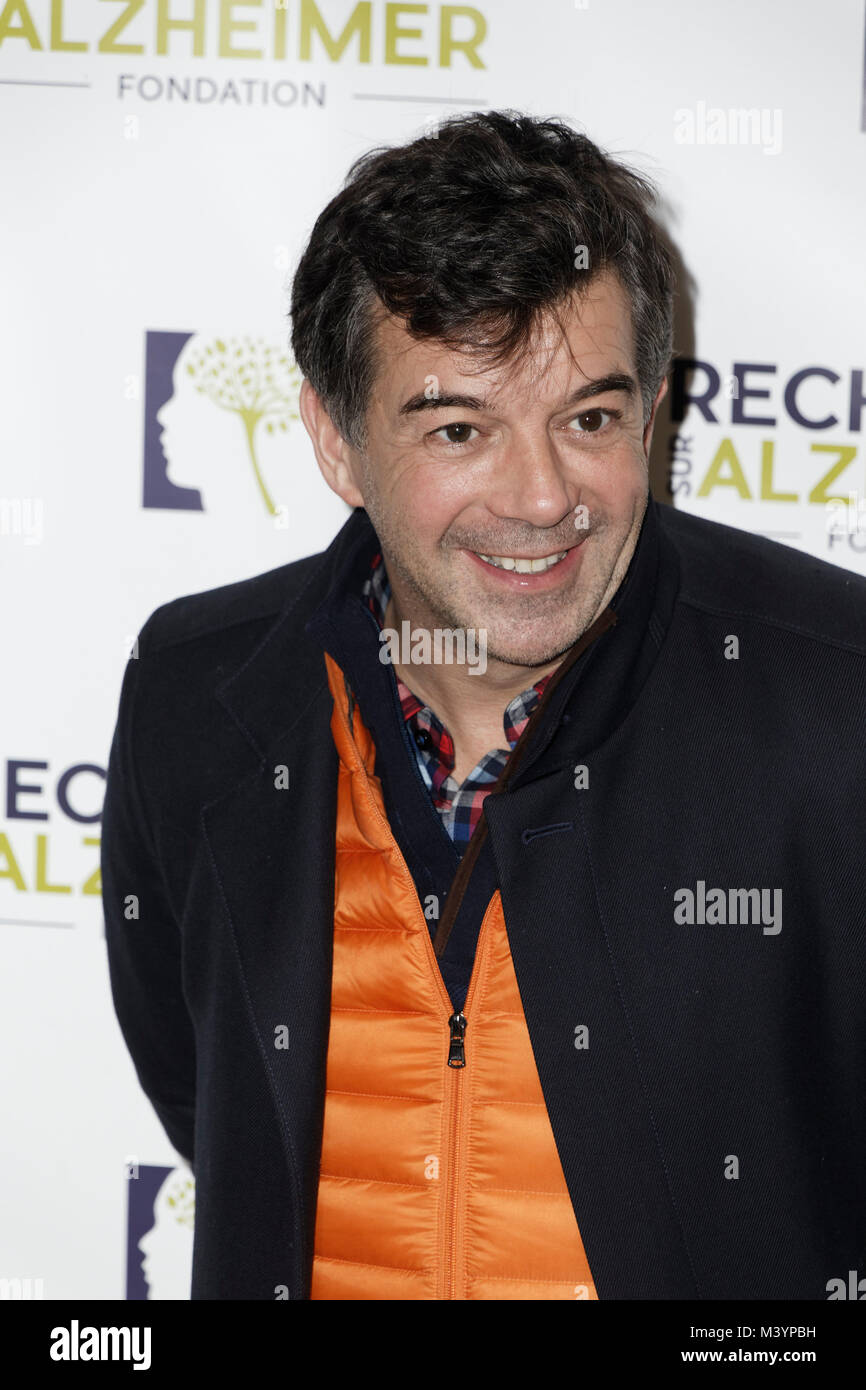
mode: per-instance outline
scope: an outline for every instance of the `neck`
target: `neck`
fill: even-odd
[[[488,658],[484,671],[473,674],[473,668],[465,663],[457,664],[428,662],[405,666],[394,660],[394,671],[413,693],[433,710],[448,731],[454,743],[455,761],[453,776],[461,784],[484,755],[492,749],[508,747],[503,720],[505,708],[511,700],[557,668],[565,657],[564,653],[542,666],[519,666]],[[402,615],[398,612],[392,594],[386,609],[384,626],[401,631]],[[425,630],[423,624],[411,624],[412,633]]]

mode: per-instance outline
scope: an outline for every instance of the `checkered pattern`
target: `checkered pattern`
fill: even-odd
[[[454,779],[454,745],[451,736],[431,708],[418,699],[394,671],[404,718],[412,734],[418,765],[436,808],[451,838],[461,852],[466,848],[481,815],[484,798],[497,780],[536,706],[550,676],[546,676],[511,700],[504,711],[503,728],[508,747],[489,750],[461,785]],[[370,577],[363,584],[363,596],[382,629],[390,593],[390,585],[381,552],[377,552],[372,561]]]

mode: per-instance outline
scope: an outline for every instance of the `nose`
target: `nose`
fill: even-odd
[[[557,524],[573,507],[562,462],[546,432],[528,428],[512,434],[495,461],[486,498],[487,507],[493,513],[504,518],[518,519],[538,528],[548,528]]]

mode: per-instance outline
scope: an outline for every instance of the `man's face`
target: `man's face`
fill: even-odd
[[[363,456],[350,450],[348,470],[360,497],[343,492],[352,506],[362,500],[379,538],[393,591],[393,623],[408,618],[414,626],[485,630],[488,661],[531,667],[551,662],[575,643],[617,590],[635,548],[648,497],[647,455],[652,423],[644,430],[627,296],[616,276],[599,274],[581,299],[560,313],[574,360],[554,321],[547,321],[531,353],[503,368],[480,372],[469,358],[434,342],[411,339],[396,319],[388,317],[377,327],[381,368],[368,413],[368,446]],[[511,561],[564,556],[550,567],[521,573]]]

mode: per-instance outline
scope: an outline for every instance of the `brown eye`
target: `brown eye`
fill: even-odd
[[[435,436],[444,437],[444,442],[458,446],[470,442],[469,434],[474,428],[466,422],[453,422],[433,432]]]
[[[605,410],[601,408],[593,408],[579,414],[575,419],[580,427],[573,432],[580,434],[593,434],[605,432],[609,422],[619,419],[619,412],[612,410]]]
[[[595,409],[583,413],[577,417],[583,429],[589,432],[595,432],[602,427],[602,411]]]

